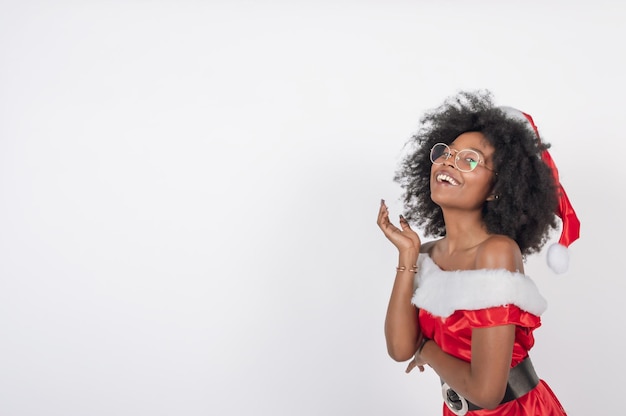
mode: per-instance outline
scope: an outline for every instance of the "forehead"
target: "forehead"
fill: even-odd
[[[489,142],[483,134],[479,132],[466,132],[458,136],[458,137],[449,145],[457,150],[466,149],[472,149],[477,150],[486,155],[493,153],[494,148]]]

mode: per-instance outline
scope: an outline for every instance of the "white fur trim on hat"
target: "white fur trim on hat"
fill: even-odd
[[[556,243],[550,245],[547,252],[547,262],[549,267],[556,273],[560,274],[564,273],[568,270],[569,264],[569,255],[568,248],[560,244]]]
[[[419,272],[416,276],[417,287],[412,298],[412,303],[436,316],[445,317],[452,315],[456,310],[475,310],[512,304],[517,306],[523,310],[539,316],[547,309],[547,303],[530,277],[520,273],[516,273],[501,269],[446,271],[440,269],[427,254],[420,254],[418,261]]]

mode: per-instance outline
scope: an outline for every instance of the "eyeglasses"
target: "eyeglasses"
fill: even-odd
[[[430,155],[430,159],[433,164],[441,165],[450,158],[453,157],[452,152],[456,152],[456,156],[454,158],[454,164],[457,169],[462,172],[472,172],[479,164],[493,172],[494,170],[486,166],[484,160],[481,159],[479,153],[473,150],[469,149],[460,150],[460,151],[450,149],[450,147],[443,143],[437,143],[431,148]]]

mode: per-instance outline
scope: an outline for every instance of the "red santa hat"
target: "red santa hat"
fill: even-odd
[[[552,170],[558,190],[558,196],[559,200],[556,213],[562,220],[562,231],[558,242],[551,245],[548,249],[547,258],[547,262],[550,268],[555,272],[560,274],[568,271],[569,261],[569,253],[568,249],[569,245],[579,238],[580,226],[579,220],[559,179],[558,170],[551,156],[547,150],[543,150],[541,154],[542,159]],[[541,141],[539,131],[530,115],[514,108],[510,107],[501,107],[506,113],[516,119],[524,121],[532,130],[535,134],[538,141]]]

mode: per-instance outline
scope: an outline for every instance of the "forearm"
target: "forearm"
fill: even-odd
[[[399,266],[403,266],[406,269],[397,271],[388,306],[385,323],[385,334],[388,352],[391,357],[397,361],[405,361],[411,358],[415,352],[418,333],[418,316],[416,307],[411,302],[414,288],[413,287],[415,272],[410,270],[416,264],[418,253],[414,251],[405,251],[400,253]]]
[[[478,406],[489,409],[495,408],[502,399],[506,385],[506,378],[504,379],[503,384],[495,380],[500,377],[489,377],[484,372],[478,371],[472,368],[472,364],[463,360],[457,358],[445,352],[434,342],[427,342],[423,347],[420,355],[437,374],[457,393]]]
[[[465,397],[469,400],[470,399],[467,395],[472,393],[465,386],[471,385],[471,372],[470,363],[455,357],[443,351],[436,343],[431,341],[423,345],[420,355],[437,374],[453,389],[459,394]]]

